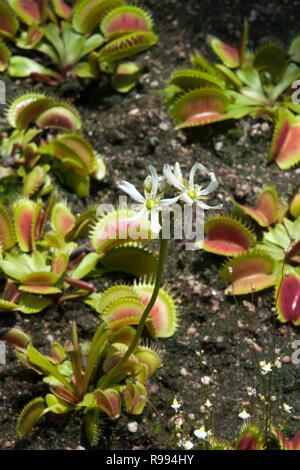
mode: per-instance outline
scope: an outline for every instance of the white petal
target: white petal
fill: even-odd
[[[206,171],[206,167],[205,167],[201,164],[200,163],[196,163],[192,168],[190,172],[189,179],[189,185],[190,189],[194,189],[194,180],[196,171],[199,169],[203,171]]]
[[[181,170],[180,166],[178,162],[176,162],[175,165],[174,170],[174,174],[175,178],[179,181],[182,181],[183,179],[182,171]]]
[[[164,206],[171,205],[175,204],[181,197],[181,194],[177,196],[172,198],[167,199],[163,199],[159,201],[159,204]]]
[[[180,190],[185,190],[185,188],[183,184],[175,177],[171,169],[170,165],[166,164],[163,169],[163,173],[167,180],[169,184]]]
[[[195,201],[198,206],[202,209],[206,210],[211,209],[222,209],[223,205],[224,204],[220,204],[215,206],[210,206],[206,204],[201,201],[195,200],[197,201]]]
[[[207,435],[207,432],[198,430],[196,430],[195,429],[194,434],[198,439],[206,439]]]
[[[122,222],[127,222],[139,220],[141,217],[147,213],[147,211],[146,207],[143,207],[142,209],[132,216],[129,217],[124,219],[120,220],[120,224]]]
[[[135,187],[134,185],[126,181],[122,181],[118,186],[118,188],[119,188],[126,193],[133,199],[138,202],[143,204],[144,203],[146,202],[145,198],[143,197]]]
[[[187,204],[193,204],[195,201],[185,192],[181,194],[181,199]]]
[[[152,186],[150,194],[150,199],[155,199],[157,194],[158,189],[159,179],[157,172],[154,166],[150,165],[149,167],[152,179]]]
[[[152,209],[150,213],[151,215],[151,231],[154,233],[159,233],[162,227],[161,226],[159,222],[159,211],[156,209]]]
[[[206,189],[200,191],[199,194],[202,195],[207,195],[211,193],[216,190],[219,184],[215,176],[215,173],[213,172],[212,171],[209,175],[211,179],[211,181],[207,187]]]

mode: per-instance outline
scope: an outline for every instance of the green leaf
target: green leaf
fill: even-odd
[[[47,406],[46,410],[45,408],[44,414],[51,412],[57,414],[62,414],[66,413],[72,409],[72,405],[68,404],[69,403],[64,402],[54,395],[52,394],[47,394],[45,398]]]
[[[77,327],[75,321],[73,321],[72,326],[72,336],[73,350],[71,353],[71,362],[75,380],[75,384],[74,386],[76,390],[76,395],[80,396],[86,391],[83,386],[82,365],[82,357],[78,341]]]
[[[278,98],[280,94],[290,87],[292,83],[300,77],[300,69],[297,65],[293,64],[289,64],[286,69],[281,79],[277,85],[271,90],[269,94],[270,100],[274,101]]]
[[[1,268],[8,277],[19,280],[19,282],[21,278],[27,274],[27,269],[19,259],[18,255],[7,255],[6,260],[1,260],[0,262],[0,266]]]
[[[81,58],[88,54],[89,54],[99,47],[103,44],[105,40],[103,36],[100,34],[95,34],[91,36],[85,39],[85,40],[82,51],[80,57]]]
[[[59,56],[58,55],[54,48],[49,43],[45,42],[41,42],[36,48],[38,51],[49,56],[54,63],[55,64],[58,66],[59,66],[60,62]]]
[[[52,45],[57,53],[59,57],[60,65],[65,64],[66,57],[66,53],[65,46],[60,34],[58,26],[54,24],[48,24],[44,29],[45,36]]]
[[[263,87],[261,81],[260,76],[257,70],[252,67],[246,67],[243,69],[239,69],[237,72],[238,77],[253,90],[257,92],[258,94],[263,95],[264,95]]]
[[[52,375],[62,384],[66,387],[66,389],[73,393],[74,391],[72,386],[58,370],[56,366],[51,363],[49,359],[48,359],[36,350],[31,342],[26,350],[28,359],[31,363],[39,368],[43,371],[45,375]]]
[[[222,73],[222,76],[223,74],[228,81],[229,79],[230,84],[234,86],[234,88],[238,89],[238,88],[242,87],[242,82],[239,78],[235,72],[234,72],[229,68],[222,64],[216,64],[215,66],[218,71]]]
[[[40,312],[47,308],[49,306],[53,304],[53,300],[49,298],[42,297],[36,296],[38,295],[25,294],[18,302],[18,306],[20,311],[25,314],[35,314]]]
[[[16,77],[20,78],[27,77],[34,73],[41,74],[55,78],[58,78],[58,74],[47,68],[35,61],[26,57],[14,55],[10,60],[8,68],[8,72],[12,77]]]
[[[63,33],[63,41],[65,53],[64,61],[62,61],[62,67],[68,67],[72,65],[77,63],[84,54],[83,52],[86,39],[85,37],[79,34],[72,31],[71,27],[66,27]]]
[[[111,330],[104,330],[105,326],[104,322],[103,324],[99,326],[93,338],[89,353],[88,355],[84,378],[84,389],[87,389],[91,379],[94,375],[96,371],[98,365],[102,357],[106,347],[106,342],[111,334]]]
[[[75,279],[81,279],[87,276],[94,268],[97,264],[99,260],[99,255],[93,252],[86,255],[75,269],[68,271],[67,275],[72,278]]]

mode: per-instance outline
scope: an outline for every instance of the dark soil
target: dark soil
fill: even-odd
[[[219,199],[224,203],[224,211],[230,211],[233,207],[230,201],[233,196],[241,203],[253,204],[260,190],[266,185],[275,185],[281,196],[289,200],[299,187],[300,168],[283,172],[275,165],[265,165],[273,127],[262,119],[254,121],[249,118],[221,126],[206,127],[201,134],[174,132],[174,122],[169,118],[161,93],[171,72],[176,68],[188,65],[190,53],[198,48],[215,61],[205,42],[206,34],[212,34],[233,45],[239,41],[244,18],[248,18],[250,29],[250,49],[271,40],[287,47],[290,41],[300,30],[300,1],[266,1],[213,0],[144,0],[142,4],[152,12],[159,39],[158,45],[140,57],[144,70],[139,85],[125,97],[107,90],[103,93],[94,83],[85,87],[68,83],[47,91],[72,100],[83,116],[83,134],[90,139],[96,151],[103,155],[108,168],[104,182],[93,185],[90,197],[85,201],[78,201],[73,194],[60,187],[61,192],[78,211],[90,203],[117,201],[117,184],[122,178],[140,186],[151,163],[161,170],[165,162],[173,164],[178,161],[186,172],[198,161],[214,171],[220,183]],[[154,407],[147,406],[142,416],[134,417],[122,416],[116,423],[102,422],[98,449],[171,449],[170,433],[161,417],[170,419],[174,412],[170,406],[175,395],[182,400],[188,425],[198,426],[204,420],[199,407],[206,401],[200,378],[215,372],[215,380],[212,386],[216,435],[235,441],[241,421],[237,416],[244,406],[249,410],[249,399],[245,388],[254,384],[261,391],[257,369],[252,364],[249,342],[252,334],[248,307],[239,298],[237,304],[223,294],[225,284],[217,275],[222,259],[201,251],[186,251],[181,243],[170,241],[164,282],[177,299],[180,321],[177,335],[160,343],[165,350],[164,366],[149,384],[149,398]],[[46,393],[47,387],[33,371],[29,371],[15,359],[13,350],[9,350],[6,365],[0,367],[0,449],[75,449],[80,445],[87,446],[81,438],[79,415],[63,422],[43,418],[28,437],[20,440],[16,438],[16,422],[21,409],[29,400]],[[276,324],[274,330],[271,309],[273,305],[273,290],[255,295],[254,331],[260,360],[272,359],[274,335],[279,355],[284,359],[283,367],[276,373],[274,393],[278,399],[274,405],[274,421],[283,422],[277,407],[284,402],[294,406],[288,422],[288,436],[292,436],[300,427],[300,367],[291,363],[292,341],[300,336],[299,328]],[[31,335],[36,346],[46,352],[50,334],[62,343],[70,335],[71,321],[76,320],[81,338],[90,339],[98,322],[97,316],[80,302],[67,304],[57,313],[51,309],[34,317],[17,315],[17,324]],[[5,76],[9,98],[30,89],[43,90],[42,86],[29,81],[15,83]],[[206,364],[201,368],[195,350],[204,350]],[[128,432],[127,423],[138,421],[138,433]],[[257,413],[262,417],[264,404],[259,404]]]

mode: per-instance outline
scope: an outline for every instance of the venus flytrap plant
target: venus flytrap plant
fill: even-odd
[[[296,51],[299,46],[299,38],[295,39],[291,44],[287,55],[277,44],[264,44],[253,53],[247,52],[248,28],[245,21],[243,34],[239,47],[233,47],[214,37],[208,36],[208,43],[222,63],[210,64],[199,51],[191,57],[191,68],[179,69],[172,74],[168,86],[165,91],[166,100],[171,116],[179,122],[175,129],[193,128],[232,119],[239,119],[248,115],[253,117],[264,116],[274,123],[274,134],[268,157],[268,161],[275,161],[281,169],[288,169],[296,165],[299,161],[299,104],[293,102],[291,94],[291,87],[294,81],[300,78],[299,55]]]
[[[113,88],[122,93],[126,93],[137,83],[140,69],[137,64],[129,62],[122,63],[121,60],[144,51],[156,44],[158,39],[153,30],[153,23],[150,15],[140,7],[127,5],[124,0],[89,0],[77,1],[71,6],[61,0],[52,0],[51,4],[46,0],[23,2],[19,0],[9,0],[9,7],[5,1],[1,0],[0,9],[2,20],[0,24],[0,33],[10,41],[14,42],[18,50],[17,54],[10,57],[10,51],[4,43],[0,42],[0,67],[5,68],[8,61],[8,73],[14,77],[32,77],[47,84],[55,86],[61,81],[68,78],[86,80],[91,79],[102,80],[106,75],[110,77]],[[37,54],[37,58],[46,57],[54,66],[44,66],[39,61],[25,56],[28,50]],[[99,27],[100,31],[95,30]]]
[[[82,125],[80,116],[74,107],[65,102],[58,101],[42,94],[28,93],[14,100],[7,110],[7,121],[13,129],[9,136],[4,135],[0,145],[1,156],[4,162],[9,160],[11,166],[18,167],[17,174],[23,178],[22,194],[28,196],[42,196],[48,193],[52,188],[51,178],[48,172],[52,169],[62,183],[70,188],[80,197],[85,197],[89,194],[90,178],[101,180],[105,177],[106,169],[104,162],[93,150],[89,142],[77,133]],[[53,132],[64,132],[53,137]],[[40,138],[43,130],[43,139]]]
[[[86,276],[93,270],[99,258],[96,253],[85,254],[80,260],[68,264],[77,244],[69,238],[78,238],[95,211],[89,210],[76,219],[64,203],[55,203],[53,196],[46,207],[41,200],[34,201],[24,197],[19,197],[8,210],[0,204],[0,238],[2,250],[2,256],[0,261],[2,273],[6,276],[6,284],[1,301],[2,308],[6,310],[17,310],[26,314],[38,313],[54,303],[58,304],[67,298],[78,298],[88,295],[95,290],[94,286],[81,279]],[[45,235],[45,225],[50,217],[54,232],[48,231]],[[72,293],[66,292],[69,286],[77,287]]]
[[[126,413],[140,415],[145,407],[147,397],[146,382],[162,365],[160,352],[142,344],[138,344],[129,360],[123,363],[122,368],[118,374],[114,374],[105,387],[102,383],[104,378],[128,348],[132,337],[131,328],[119,328],[113,331],[103,323],[97,329],[90,343],[83,345],[79,344],[76,322],[72,323],[72,341],[70,345],[64,348],[58,343],[52,343],[50,355],[43,355],[35,348],[26,335],[18,339],[21,333],[9,335],[7,331],[3,337],[16,347],[16,355],[25,365],[44,376],[44,381],[50,386],[50,391],[45,398],[39,397],[28,403],[20,414],[17,427],[18,436],[22,437],[28,434],[40,418],[48,413],[61,414],[73,412],[80,412],[83,417],[83,422],[85,434],[91,446],[97,445],[99,437],[99,422],[101,417],[100,413],[106,414],[111,421],[118,419],[122,410],[122,399]]]

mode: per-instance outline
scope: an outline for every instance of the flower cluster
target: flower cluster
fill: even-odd
[[[163,176],[159,176],[156,170],[153,166],[149,166],[150,173],[144,181],[144,196],[137,190],[134,185],[127,181],[123,181],[119,184],[119,188],[129,195],[133,200],[139,204],[138,212],[133,216],[125,220],[130,221],[139,220],[142,216],[151,213],[151,231],[158,234],[162,228],[159,219],[159,214],[168,207],[173,206],[179,202],[185,204],[191,205],[195,204],[203,210],[212,209],[220,209],[223,205],[210,206],[204,202],[208,199],[208,195],[215,191],[218,187],[218,183],[214,172],[208,173],[211,182],[203,190],[201,185],[195,184],[195,176],[198,169],[207,174],[207,170],[201,163],[196,163],[191,170],[187,181],[183,176],[179,163],[177,161],[173,172],[169,164],[164,165],[163,172]],[[166,192],[171,188],[175,191],[176,195],[170,198],[164,198]]]

